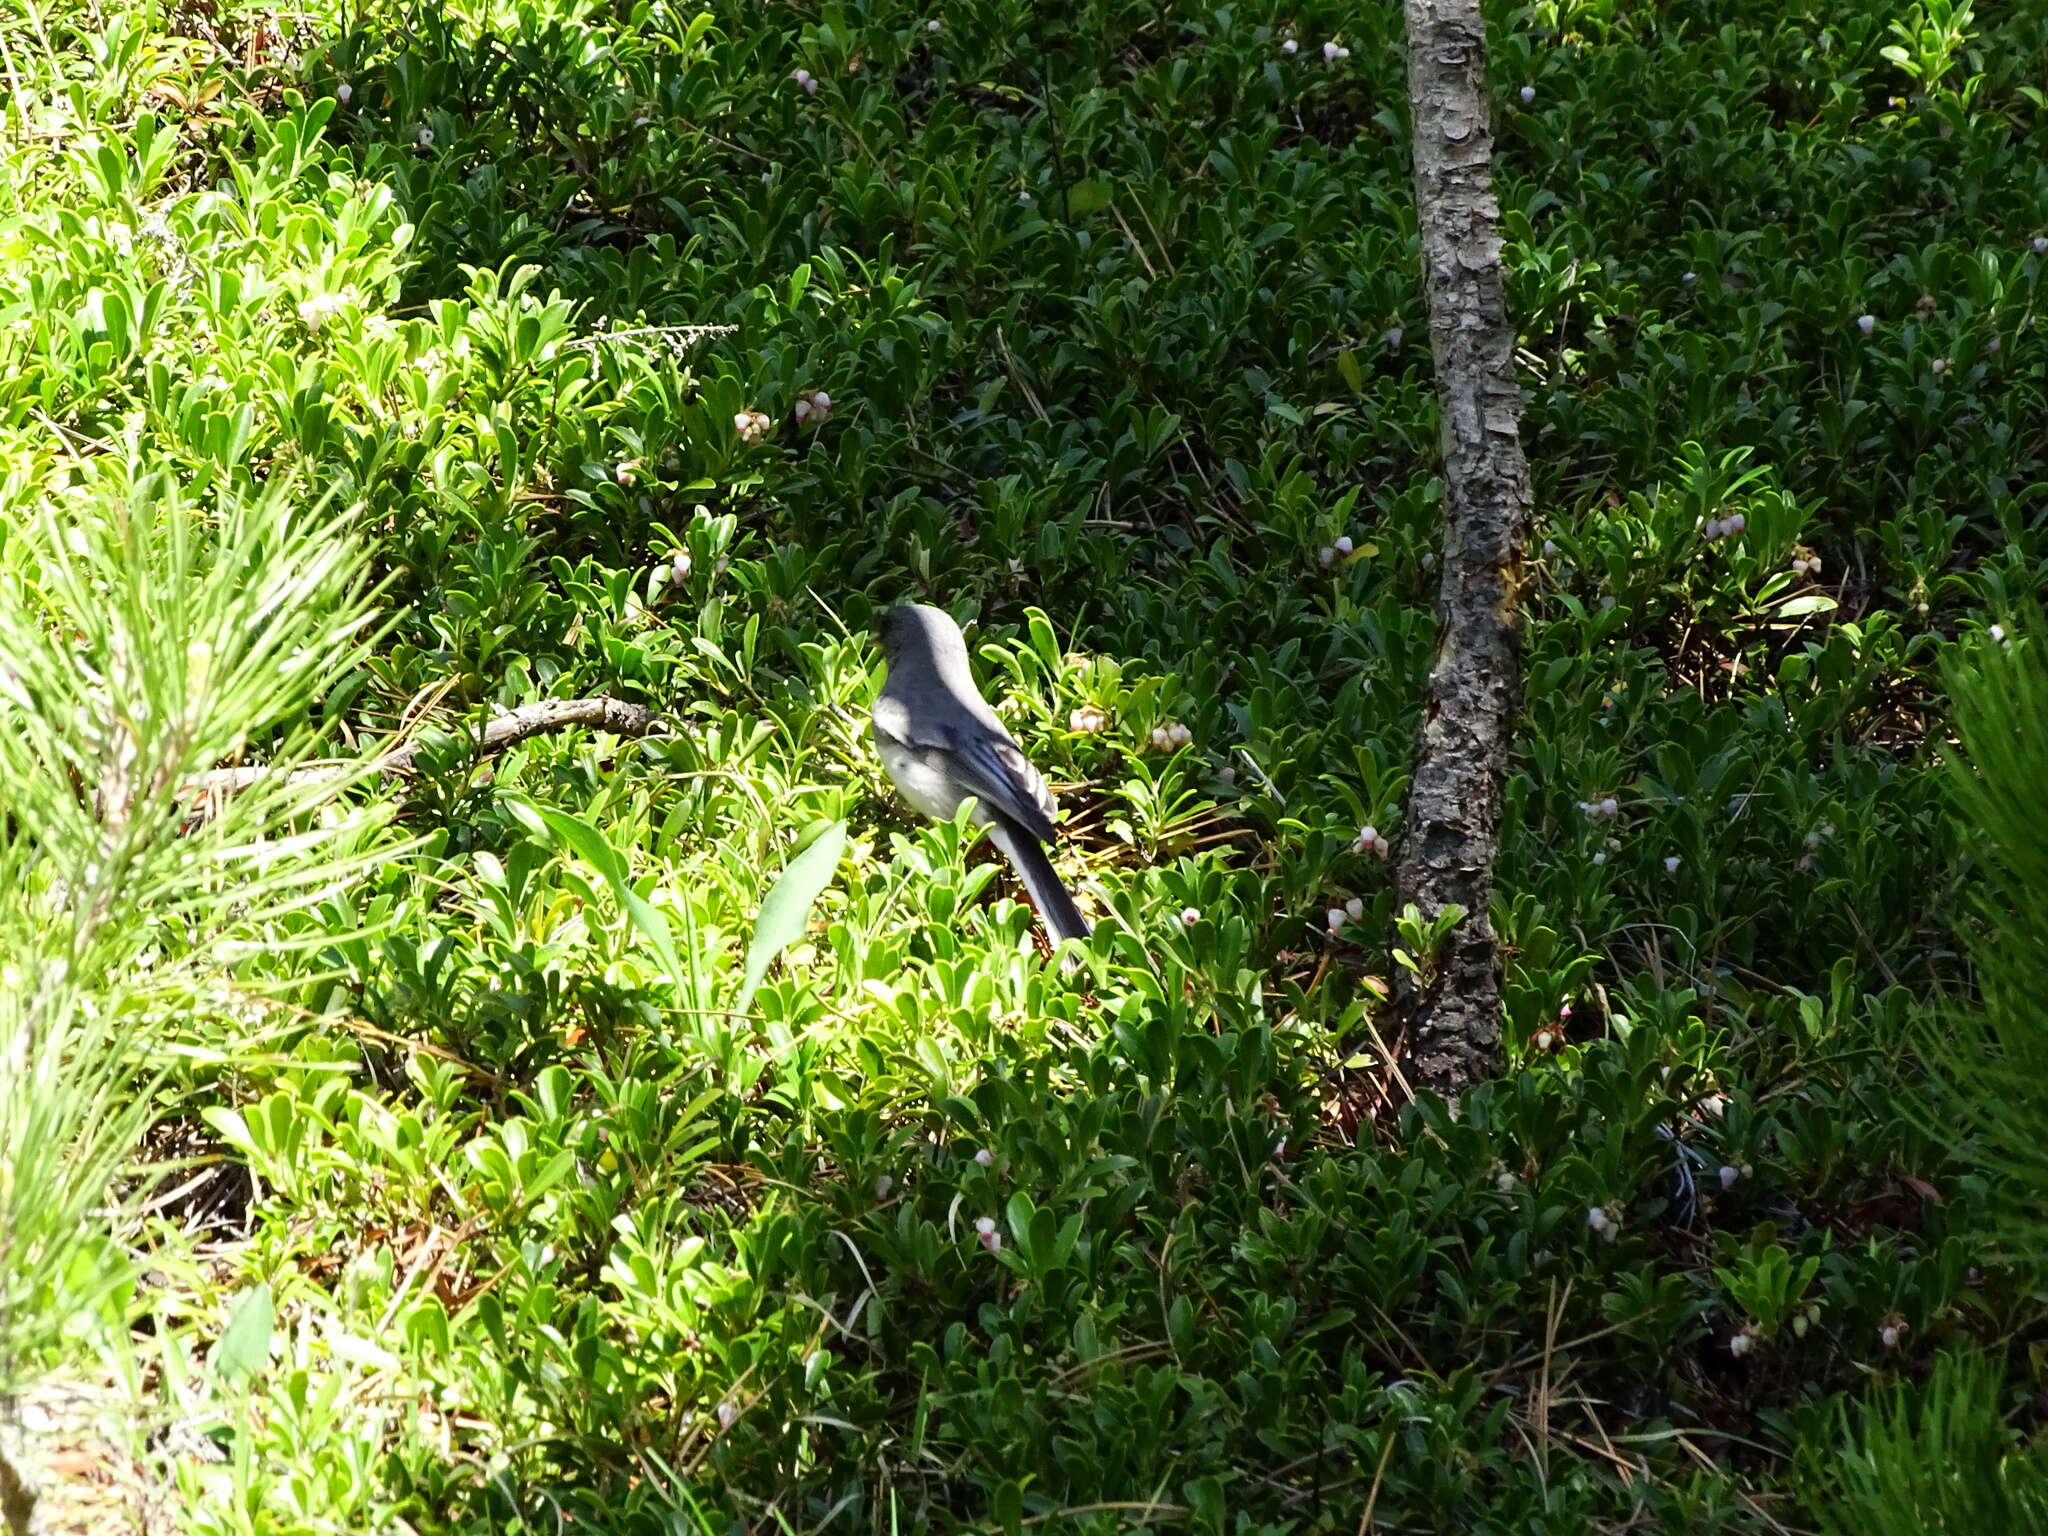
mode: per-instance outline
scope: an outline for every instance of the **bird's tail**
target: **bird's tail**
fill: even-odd
[[[990,836],[1015,868],[1054,945],[1068,938],[1087,938],[1092,931],[1053,868],[1042,844],[1004,816],[994,816],[989,825]]]

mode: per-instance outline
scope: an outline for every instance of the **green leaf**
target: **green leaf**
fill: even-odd
[[[815,899],[829,886],[844,850],[847,828],[843,820],[832,824],[786,867],[761,906],[741,988],[732,1008],[734,1013],[744,1013],[774,958],[805,931]]]
[[[222,1380],[233,1380],[250,1374],[267,1362],[273,1327],[274,1313],[271,1289],[267,1283],[259,1283],[243,1295],[209,1354],[209,1365]]]
[[[1835,598],[1826,594],[1814,593],[1788,599],[1777,607],[1776,611],[1779,617],[1788,618],[1833,611],[1840,605]]]
[[[605,881],[616,889],[625,887],[628,868],[623,858],[596,828],[567,813],[545,806],[534,807],[556,841],[564,845],[596,870]]]
[[[682,979],[682,967],[669,924],[660,912],[630,887],[628,861],[596,828],[565,812],[536,804],[522,796],[505,794],[501,801],[516,820],[550,846],[565,846],[598,873],[629,920],[652,947],[669,980],[678,982]]]
[[[1107,181],[1097,178],[1090,178],[1076,182],[1069,190],[1067,197],[1068,213],[1070,217],[1080,217],[1100,210],[1108,206],[1112,199],[1112,188]]]
[[[1018,1536],[1023,1527],[1021,1484],[1005,1481],[995,1489],[992,1501],[997,1520],[1007,1536]]]

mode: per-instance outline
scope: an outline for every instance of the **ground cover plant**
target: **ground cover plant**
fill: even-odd
[[[79,692],[64,733],[1,760],[15,1037],[79,1042],[5,1078],[0,1379],[114,1506],[193,1532],[703,1530],[1772,1531],[2042,1520],[2040,1275],[2012,1211],[2031,1165],[1953,1043],[2014,1044],[2018,967],[1976,1027],[1973,951],[2003,930],[1969,892],[2008,821],[1953,796],[1952,680],[2025,665],[2043,568],[2048,19],[2028,6],[1552,3],[1490,9],[1500,185],[1538,509],[1501,873],[1508,1048],[1500,1077],[1457,1107],[1411,1102],[1387,1055],[1385,979],[1433,941],[1396,923],[1387,876],[1432,633],[1436,423],[1416,266],[1398,9],[1380,5],[504,3],[44,4],[0,20],[0,480],[7,729]],[[1069,809],[1063,868],[1098,926],[1080,970],[1047,963],[1009,877],[967,831],[907,817],[866,744],[877,612],[911,597],[971,618],[983,679]],[[133,1100],[147,1125],[111,1239],[74,1240],[113,1135],[43,1202],[50,1123],[16,1112],[63,1072],[130,1093],[78,1100],[69,1135]],[[549,732],[485,757],[472,730],[536,700],[605,696],[658,712],[661,730]],[[139,832],[107,863],[105,778],[141,760]],[[79,896],[115,866],[138,874],[115,948]],[[416,749],[406,776],[324,772],[395,736]],[[68,844],[20,808],[86,786]],[[1979,702],[1982,742],[2039,696],[2018,683]],[[268,766],[251,808],[190,774]],[[2040,764],[1979,756],[2023,797]]]

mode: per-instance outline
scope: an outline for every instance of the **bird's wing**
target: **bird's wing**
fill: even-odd
[[[872,727],[918,758],[932,771],[943,771],[967,793],[972,793],[987,811],[1007,817],[1042,842],[1053,841],[1054,802],[1044,780],[992,715],[987,723],[970,715],[942,725],[918,717],[885,688],[873,711]]]
[[[966,788],[992,810],[1001,812],[1041,842],[1052,842],[1054,802],[1045,781],[1012,740],[975,725],[949,728],[947,748],[953,767]]]

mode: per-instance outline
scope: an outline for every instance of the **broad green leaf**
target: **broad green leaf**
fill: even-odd
[[[774,958],[805,931],[812,905],[831,882],[845,846],[847,828],[844,821],[834,822],[785,868],[761,906],[741,988],[733,1006],[733,1013],[744,1013]]]
[[[1779,617],[1788,618],[1833,611],[1840,605],[1834,597],[1820,593],[1813,593],[1789,599],[1775,609]]]
[[[260,1283],[242,1295],[209,1355],[209,1363],[216,1375],[225,1380],[233,1380],[250,1374],[267,1362],[273,1328],[274,1313],[271,1289],[267,1283]]]
[[[1106,208],[1112,199],[1112,190],[1108,182],[1098,178],[1091,178],[1076,182],[1069,190],[1067,200],[1069,217],[1080,217]]]
[[[627,881],[627,867],[624,859],[596,828],[567,813],[545,806],[538,806],[539,813],[556,839],[593,867],[615,889],[623,889]]]

